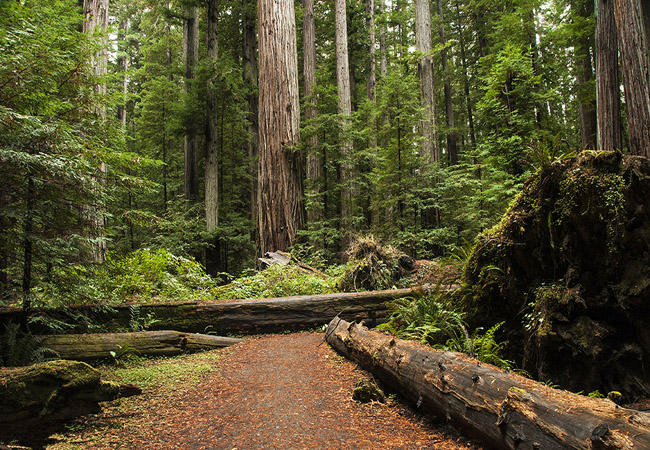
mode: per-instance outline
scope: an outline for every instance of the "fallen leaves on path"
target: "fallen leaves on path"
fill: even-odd
[[[479,450],[477,446],[445,426],[438,426],[392,398],[387,404],[374,403],[360,404],[352,400],[352,391],[359,378],[370,376],[334,353],[323,341],[323,333],[297,333],[250,338],[230,348],[217,351],[223,357],[211,359],[217,370],[209,373],[203,372],[203,379],[149,388],[142,395],[109,403],[102,413],[79,421],[77,431],[73,426],[60,442],[47,448],[54,450],[78,448],[91,449],[108,448],[248,450],[277,449],[341,450],[346,449],[396,449]],[[194,364],[196,360],[180,358],[177,364]]]

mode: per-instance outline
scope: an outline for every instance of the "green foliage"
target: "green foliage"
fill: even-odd
[[[273,264],[265,270],[236,279],[231,283],[212,290],[216,299],[237,299],[260,298],[281,297],[299,295],[310,295],[330,293],[335,292],[336,278],[332,277],[322,278],[311,273],[306,273],[298,267],[293,265],[283,266]]]
[[[502,326],[503,322],[497,324],[483,333],[481,328],[477,329],[470,335],[467,330],[467,325],[464,319],[465,314],[460,310],[454,300],[453,294],[442,290],[438,287],[435,291],[424,296],[416,298],[404,298],[393,301],[390,305],[391,312],[390,321],[377,327],[390,331],[398,337],[406,339],[413,339],[437,348],[465,353],[481,361],[504,368],[511,368],[512,363],[502,358],[503,343],[497,342],[495,335]]]
[[[131,302],[164,301],[181,301],[210,299],[210,289],[215,288],[215,283],[205,272],[202,266],[193,259],[177,256],[163,249],[153,251],[146,249],[141,249],[123,256],[110,254],[105,267],[105,279],[110,281],[111,286],[106,286],[107,290],[115,301]]]
[[[19,324],[10,322],[5,325],[4,334],[0,335],[0,366],[14,367],[33,364],[37,362],[41,362],[50,357],[54,357],[58,356],[54,351],[41,345],[41,339],[29,333],[24,332]]]

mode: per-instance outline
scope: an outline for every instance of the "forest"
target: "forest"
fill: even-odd
[[[252,360],[292,330],[326,331],[322,340],[418,407],[429,408],[493,448],[497,448],[629,448],[650,445],[650,421],[640,412],[650,396],[650,130],[650,2],[641,0],[52,0],[2,0],[0,10],[0,366],[11,367],[58,358],[109,362],[109,383],[83,362],[53,361],[58,386],[32,418],[36,402],[14,412],[15,369],[0,368],[0,421],[38,418],[73,398],[90,403],[143,394],[121,371],[129,357],[135,371],[157,364],[169,371],[173,363],[145,359],[234,345],[240,350],[177,360],[198,384],[216,358],[226,358],[225,367],[252,351]],[[286,337],[311,365],[328,360],[342,369],[325,377],[329,366],[306,376],[324,384],[353,370],[317,345],[318,338],[307,333]],[[567,408],[579,411],[561,424],[551,412]],[[429,345],[428,350],[402,343],[405,338]],[[133,434],[135,448],[153,437]],[[146,391],[139,407],[156,404]],[[274,368],[271,385],[286,375]],[[66,378],[77,369],[84,383]],[[236,423],[244,412],[227,410]],[[259,339],[240,338],[252,334],[273,334]],[[0,433],[0,447],[12,436]],[[383,330],[369,331],[354,321]]]
[[[51,2],[7,1],[2,4],[0,91],[1,117],[0,297],[3,304],[30,306],[98,301],[107,295],[103,281],[131,259],[179,258],[197,262],[221,284],[256,267],[256,258],[267,252],[288,249],[320,267],[340,263],[348,245],[358,236],[371,235],[417,259],[432,259],[449,254],[498,222],[525,179],[549,161],[560,160],[583,150],[618,150],[648,156],[648,6],[643,2],[567,0],[378,1],[260,2],[248,1],[56,1]]]

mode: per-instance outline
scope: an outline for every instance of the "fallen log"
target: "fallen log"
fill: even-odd
[[[351,359],[373,374],[389,388],[395,390],[426,412],[445,419],[494,448],[511,450],[578,449],[650,449],[650,414],[623,408],[607,399],[595,399],[552,388],[515,374],[504,371],[461,354],[436,350],[413,341],[405,341],[335,318],[330,324],[326,336],[327,342],[341,354]]]
[[[148,331],[125,333],[52,335],[40,336],[42,346],[54,351],[62,359],[68,359],[85,361],[106,358],[128,352],[143,356],[169,356],[209,349],[223,348],[242,341],[242,339],[201,334],[186,333],[168,330],[161,331]]]
[[[133,385],[119,385],[101,380],[100,372],[83,362],[60,360],[35,364],[27,367],[7,368],[0,368],[0,435],[0,443],[17,441],[32,448],[44,448],[44,443],[51,434],[63,427],[65,420],[82,415],[100,411],[100,402],[140,394],[141,390]]]
[[[57,320],[73,326],[70,332],[82,333],[87,331],[87,324],[89,320],[110,332],[117,332],[129,330],[134,307],[141,318],[146,318],[149,323],[148,329],[157,330],[172,329],[185,332],[211,332],[220,335],[248,335],[303,330],[325,325],[334,317],[338,315],[346,320],[364,321],[373,326],[385,320],[388,314],[386,302],[399,298],[424,295],[428,288],[421,287],[379,291],[310,295],[279,298],[227,301],[164,303],[132,305],[127,304],[101,308],[89,306],[71,306],[60,309],[39,308],[31,310],[31,317],[41,317],[38,321],[32,320],[31,331],[35,334],[47,334],[52,332],[39,324]],[[21,323],[23,318],[21,308],[5,308],[0,310],[0,324]]]

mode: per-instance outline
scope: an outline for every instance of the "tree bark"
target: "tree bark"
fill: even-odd
[[[598,149],[606,150],[622,149],[621,121],[620,108],[620,83],[618,73],[618,52],[617,35],[612,0],[596,0],[596,67],[597,101],[598,139]]]
[[[458,150],[457,145],[458,139],[458,135],[455,129],[455,125],[453,107],[453,94],[451,86],[451,76],[448,67],[448,56],[446,46],[447,41],[444,24],[445,24],[443,10],[443,0],[437,0],[437,7],[440,20],[439,32],[440,42],[443,47],[441,54],[442,69],[444,76],[444,92],[447,123],[447,150],[449,163],[453,165],[458,162]]]
[[[430,6],[428,0],[414,0],[415,14],[416,51],[420,54],[420,59],[418,63],[418,77],[420,81],[420,91],[421,103],[425,111],[425,116],[420,123],[420,131],[422,138],[422,155],[429,157],[432,162],[437,162],[440,158],[440,153],[438,143],[438,135],[436,121],[435,87],[434,84],[434,72],[432,54],[433,47],[432,43]]]
[[[94,111],[102,122],[106,120],[106,108],[104,98],[107,93],[106,77],[108,68],[108,38],[107,34],[109,14],[109,0],[83,0],[83,12],[84,18],[82,29],[84,33],[92,33],[101,28],[101,40],[102,44],[99,51],[91,56],[90,63],[96,80],[94,87],[96,94],[100,97],[99,102],[95,101],[92,106]],[[93,239],[92,250],[92,256],[95,262],[105,261],[108,249],[106,240],[104,236],[105,217],[101,207],[90,207],[90,220],[92,227],[91,235]],[[99,163],[99,183],[103,184],[107,168],[104,162]]]
[[[205,218],[207,231],[211,231],[218,227],[219,221],[219,148],[218,131],[219,125],[217,78],[215,73],[218,56],[218,0],[208,0],[206,11],[206,37],[207,57],[212,67],[206,83],[206,114],[205,143],[206,149],[205,172]],[[214,276],[218,272],[219,256],[216,243],[213,241],[213,246],[206,249],[206,272]]]
[[[382,77],[387,75],[387,54],[386,31],[386,25],[383,19],[381,25],[379,26],[380,68],[379,72]],[[385,11],[385,0],[378,0],[379,13],[383,15]]]
[[[202,334],[186,333],[168,330],[160,331],[146,331],[126,333],[82,334],[48,335],[39,337],[42,346],[56,352],[61,359],[88,361],[112,357],[111,351],[119,355],[120,351],[131,352],[139,356],[172,356],[187,353],[226,347],[242,341],[242,339]]]
[[[251,177],[249,198],[250,204],[250,216],[252,223],[257,223],[257,193],[258,185],[257,181],[258,175],[259,133],[258,110],[258,67],[256,21],[256,0],[244,0],[244,6],[242,42],[243,76],[247,92],[246,97],[248,105],[248,120],[247,129],[248,133],[247,148],[250,167],[249,172]],[[252,238],[257,240],[257,235]]]
[[[575,56],[577,64],[576,70],[576,82],[579,111],[579,117],[581,137],[581,149],[597,149],[597,126],[596,97],[593,90],[594,74],[592,58],[593,40],[593,36],[582,36],[576,41],[575,50]],[[573,0],[570,4],[573,15],[585,21],[589,20],[595,11],[595,2],[591,0]]]
[[[650,157],[650,44],[646,27],[648,19],[645,15],[642,3],[648,0],[613,0],[614,12],[618,34],[618,39],[626,105],[630,153],[643,156]]]
[[[573,450],[578,449],[617,449],[650,448],[650,420],[645,413],[622,408],[607,399],[595,399],[552,388],[515,374],[479,362],[465,355],[437,350],[412,341],[404,341],[336,318],[329,324],[326,336],[327,342],[340,353],[356,362],[363,368],[374,374],[379,380],[424,411],[454,423],[466,433],[476,437],[492,448],[512,450],[535,449]]]
[[[376,41],[375,18],[375,0],[366,0],[366,5],[367,25],[369,37],[369,56],[367,72],[366,91],[367,98],[372,102],[376,102]]]
[[[335,19],[336,58],[338,98],[338,111],[340,115],[340,128],[339,145],[341,161],[341,220],[344,233],[351,231],[352,227],[353,203],[354,196],[351,184],[353,176],[353,164],[352,160],[353,144],[349,134],[350,130],[351,102],[350,77],[348,47],[346,0],[334,0]]]
[[[188,97],[189,104],[188,107],[194,102],[196,97],[193,86],[193,81],[198,60],[199,34],[199,6],[185,7],[184,17],[183,40],[183,49],[185,61],[185,91]],[[194,120],[190,120],[186,125],[184,144],[184,193],[186,200],[193,202],[198,201],[199,195],[198,158],[197,152],[198,142],[198,132],[196,124]]]
[[[317,108],[318,100],[316,94],[316,51],[314,5],[314,0],[303,0],[303,66],[305,97],[305,117],[308,123],[313,122],[318,115]],[[317,133],[311,131],[307,139],[307,159],[306,176],[309,189],[313,199],[307,210],[308,221],[311,225],[322,220],[323,216],[322,186],[323,164],[319,140]]]
[[[296,147],[299,141],[300,114],[298,92],[298,70],[295,20],[293,2],[289,0],[266,1],[258,0],[259,54],[259,120],[260,148],[258,184],[258,229],[261,255],[269,251],[285,250],[294,243],[297,232],[304,224],[302,193],[301,153]]]
[[[152,331],[173,329],[183,332],[205,333],[206,329],[219,335],[257,334],[308,329],[326,324],[337,315],[347,320],[365,320],[375,324],[385,319],[388,314],[386,303],[398,298],[422,296],[427,292],[426,286],[417,288],[364,292],[341,293],[248,300],[146,304],[138,305],[140,316],[150,319]],[[76,326],[71,332],[84,333],[87,317],[92,318],[93,323],[100,324],[108,331],[118,331],[130,328],[132,313],[134,305],[116,305],[109,310],[98,311],[90,306],[71,306],[63,309],[32,308],[32,316],[61,320]],[[20,308],[0,308],[0,329],[11,321],[17,323],[23,315]],[[34,334],[47,334],[50,330],[35,323],[30,327]]]

